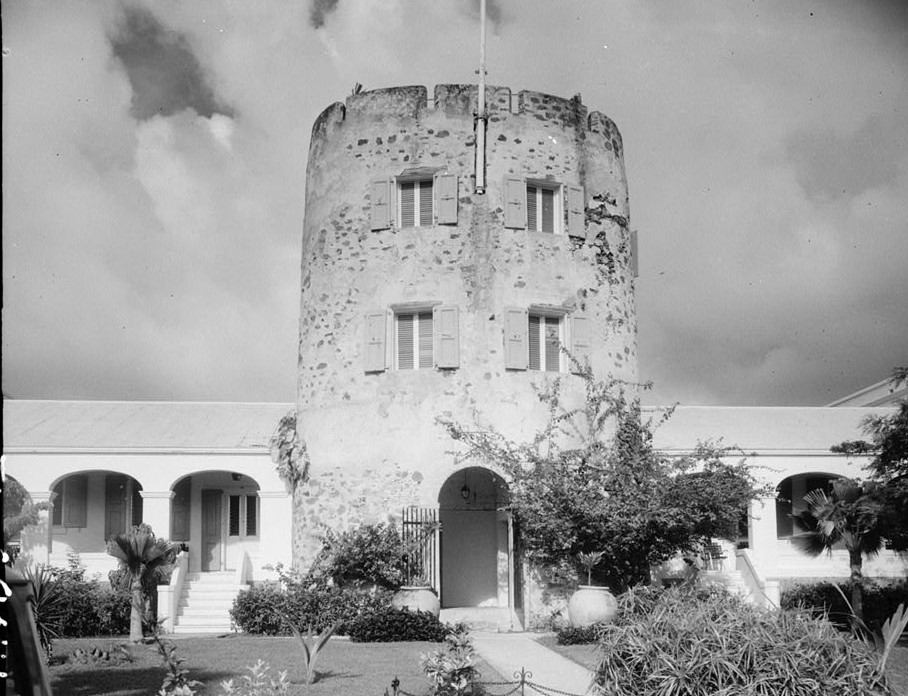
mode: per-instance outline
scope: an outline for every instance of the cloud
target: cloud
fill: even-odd
[[[316,29],[322,28],[325,24],[328,16],[334,12],[337,8],[339,0],[312,0],[310,6],[309,18],[310,26]]]
[[[132,113],[138,120],[146,120],[157,115],[168,116],[190,108],[205,117],[218,113],[232,115],[231,109],[219,101],[207,79],[205,73],[183,34],[166,28],[150,11],[137,6],[128,6],[124,11],[123,22],[109,40],[114,54],[123,64],[133,90]]]
[[[832,129],[803,128],[793,133],[785,140],[789,159],[796,168],[799,183],[810,198],[853,197],[868,189],[893,183],[898,175],[904,148],[897,145],[905,135],[904,114],[892,113],[874,113],[869,115],[863,125],[854,132],[841,134]]]

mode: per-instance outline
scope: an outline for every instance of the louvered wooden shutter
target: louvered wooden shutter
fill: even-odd
[[[434,222],[433,208],[434,198],[433,189],[434,191],[433,180],[425,180],[418,182],[419,194],[419,226],[432,226]]]
[[[524,178],[516,177],[506,177],[504,183],[504,224],[505,228],[522,229],[527,227],[526,201],[527,195],[526,182]]]
[[[434,183],[436,211],[435,210],[437,224],[457,224],[458,212],[458,179],[456,175],[439,173],[434,176]]]
[[[540,188],[541,207],[540,216],[541,220],[540,231],[548,233],[555,233],[555,193],[554,189]]]
[[[414,315],[410,314],[399,314],[395,316],[396,332],[396,368],[400,370],[410,369],[414,369],[414,355],[415,351],[414,344]]]
[[[382,311],[375,311],[365,314],[365,331],[364,364],[365,372],[380,372],[385,370],[386,362],[385,340],[386,334],[386,313]]]
[[[257,536],[257,494],[246,495],[246,536]]]
[[[392,213],[393,207],[392,201],[393,181],[385,179],[372,182],[371,187],[371,200],[370,217],[371,221],[370,230],[376,230],[387,229],[391,227]]]
[[[240,509],[241,495],[229,495],[228,516],[228,536],[240,536]]]
[[[87,527],[87,477],[83,475],[77,475],[67,479],[65,483],[64,494],[63,525],[69,527]]]
[[[632,276],[634,278],[638,277],[639,270],[638,253],[638,237],[637,230],[632,230],[630,234],[630,264]]]
[[[570,351],[573,358],[571,368],[573,372],[578,373],[580,369],[585,368],[586,364],[589,359],[590,347],[590,326],[587,318],[582,316],[573,316],[571,320],[571,344]]]
[[[567,222],[568,234],[572,237],[586,239],[584,204],[584,193],[582,188],[577,186],[567,186]]]
[[[561,328],[561,319],[557,317],[545,317],[544,322],[545,332],[544,336],[545,358],[545,370],[557,372],[560,371],[560,364],[561,342],[560,338]]]
[[[527,340],[528,338],[528,368],[531,370],[540,370],[543,363],[540,337],[541,331],[541,316],[531,315],[528,318]]]
[[[411,181],[399,183],[400,206],[399,211],[399,223],[401,228],[413,227],[416,223],[416,194],[417,182]]]
[[[434,367],[433,352],[434,345],[433,316],[433,312],[423,312],[418,315],[418,346],[419,350],[418,361],[418,369],[430,369]]]
[[[527,370],[527,346],[528,312],[525,308],[509,307],[505,309],[505,368],[510,369]]]
[[[531,186],[526,186],[526,226],[529,231],[539,231],[539,219],[538,188]]]
[[[455,369],[459,367],[459,311],[457,306],[449,305],[441,305],[434,308],[435,362],[435,366],[442,369]]]

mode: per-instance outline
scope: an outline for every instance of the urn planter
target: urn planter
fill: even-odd
[[[571,596],[568,606],[568,617],[572,627],[587,627],[597,623],[610,623],[617,617],[617,601],[608,588],[588,585],[580,585],[575,593]]]
[[[437,617],[440,615],[440,601],[433,588],[426,586],[402,586],[393,596],[391,602],[391,606],[395,608],[408,610],[414,612],[418,611],[430,613]]]

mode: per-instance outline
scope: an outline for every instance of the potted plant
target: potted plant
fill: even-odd
[[[391,605],[396,608],[432,613],[436,618],[440,613],[440,602],[437,592],[432,586],[427,568],[428,563],[427,556],[429,552],[427,544],[439,528],[438,521],[424,522],[416,531],[402,540],[401,554],[404,583],[392,598]]]
[[[587,572],[587,585],[579,585],[577,591],[571,596],[568,606],[568,616],[572,627],[587,627],[597,623],[607,623],[613,621],[617,614],[617,601],[607,588],[592,585],[592,569],[603,559],[604,551],[586,553],[580,552],[577,556],[580,566]]]
[[[427,578],[422,574],[411,579],[408,584],[402,586],[393,596],[391,602],[392,607],[414,611],[428,612],[438,617],[440,613],[440,600],[435,590]]]

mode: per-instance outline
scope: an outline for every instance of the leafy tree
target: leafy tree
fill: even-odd
[[[851,599],[852,609],[857,619],[864,620],[862,594],[863,575],[862,566],[864,557],[878,554],[884,547],[881,521],[887,508],[882,486],[874,481],[862,482],[846,478],[840,478],[832,481],[832,492],[828,495],[821,489],[808,492],[804,498],[807,508],[792,516],[806,533],[792,537],[793,543],[801,550],[811,556],[818,556],[825,552],[830,554],[835,546],[843,544],[848,552],[851,577]]]
[[[25,528],[38,523],[40,519],[40,512],[49,508],[48,503],[33,503],[26,489],[14,478],[10,476],[3,476],[3,531],[4,545],[8,544],[9,540],[17,538]]]
[[[656,419],[644,417],[638,398],[628,398],[627,391],[638,387],[616,379],[596,380],[588,368],[581,371],[585,389],[585,401],[579,408],[565,408],[561,395],[562,380],[553,380],[537,394],[550,413],[547,424],[527,443],[513,442],[494,430],[471,428],[449,420],[438,419],[452,437],[466,447],[459,457],[497,465],[509,479],[511,502],[528,558],[562,576],[577,570],[578,555],[604,551],[604,559],[592,576],[617,591],[650,580],[650,568],[683,551],[692,551],[713,538],[735,539],[749,501],[760,493],[743,460],[733,464],[725,461],[731,450],[708,444],[702,445],[689,457],[674,459],[662,456],[653,448],[653,430],[672,413],[670,409]]]
[[[830,451],[854,455],[874,455],[869,466],[873,479],[883,485],[879,493],[884,504],[880,519],[881,532],[893,549],[901,553],[908,553],[908,399],[901,399],[895,412],[888,415],[874,415],[866,417],[862,425],[865,434],[869,436],[869,441],[860,440],[843,442],[832,447]],[[908,384],[908,367],[896,367],[890,381],[893,391],[903,384]]]
[[[172,541],[156,537],[147,525],[133,527],[130,532],[113,536],[107,543],[107,553],[118,560],[121,568],[127,575],[132,596],[132,604],[130,624],[130,640],[136,642],[143,638],[142,623],[146,599],[156,589],[157,581],[169,568],[174,562],[177,547]]]

